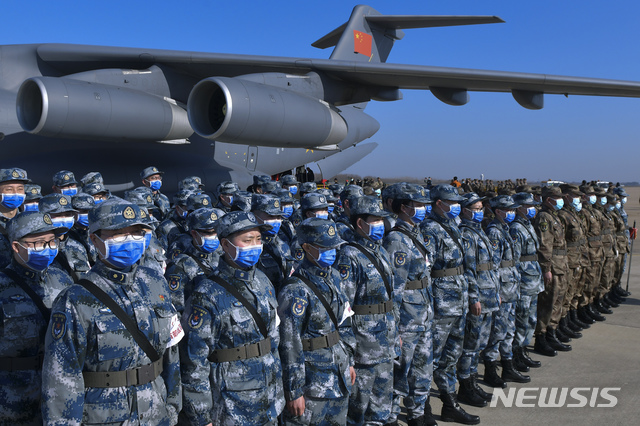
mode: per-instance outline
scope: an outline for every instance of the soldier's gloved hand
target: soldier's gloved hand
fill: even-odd
[[[305,400],[303,395],[295,400],[286,402],[286,407],[290,413],[294,416],[298,417],[303,415],[305,410]]]
[[[630,228],[630,237],[633,241],[634,240],[637,238],[637,228]]]
[[[545,286],[549,285],[552,281],[552,272],[550,271],[543,274],[544,284]]]
[[[350,371],[351,382],[352,386],[355,384],[356,375],[355,368],[352,366],[349,367]]]

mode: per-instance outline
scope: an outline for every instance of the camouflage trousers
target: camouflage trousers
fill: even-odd
[[[433,372],[432,329],[432,323],[427,323],[427,330],[418,332],[401,332],[400,336],[402,340],[401,355],[394,363],[394,383],[392,413],[387,422],[394,422],[401,410],[401,402],[406,407],[408,419],[414,419],[423,415],[426,402],[430,391]]]
[[[285,407],[282,417],[282,425],[315,425],[342,426],[346,424],[347,418],[347,411],[349,403],[348,397],[330,399],[305,396],[305,410],[302,416],[292,416]]]
[[[537,321],[537,314],[538,294],[534,295],[520,295],[520,299],[516,302],[515,333],[513,342],[513,346],[524,347],[529,345],[532,340]]]
[[[598,287],[603,264],[602,258],[592,262],[591,265],[584,270],[584,282],[585,282],[583,290],[579,298],[578,305],[580,307],[586,306],[592,302],[596,293]]]
[[[600,279],[599,285],[595,296],[600,297],[604,296],[610,289],[615,278],[614,274],[615,272],[616,257],[607,257],[604,262]]]
[[[461,316],[456,316],[436,317],[434,321],[433,338],[434,355],[433,359],[434,371],[433,373],[434,381],[441,392],[452,393],[456,390],[457,375],[456,370],[458,361],[462,353],[466,319],[466,312]]]
[[[572,309],[576,309],[578,306],[578,301],[584,288],[585,280],[584,274],[585,270],[581,265],[575,268],[569,268],[567,275],[568,282],[567,291],[564,298],[561,317],[563,317]]]
[[[616,262],[615,267],[613,285],[615,285],[621,281],[624,274],[625,269],[626,265],[627,255],[625,252],[624,254],[620,254],[618,257],[618,261]]]
[[[489,361],[499,361],[499,355],[501,359],[512,359],[513,355],[512,350],[512,346],[515,333],[515,321],[516,301],[512,302],[502,302],[498,311],[494,312],[490,337],[486,348],[483,352],[483,359]]]
[[[557,327],[561,318],[562,304],[566,292],[567,282],[566,274],[558,275],[554,274],[550,283],[545,284],[545,290],[539,294],[537,312],[538,319],[535,334],[546,332],[548,327],[550,327],[555,330]]]
[[[356,378],[349,400],[347,419],[347,424],[352,425],[384,425],[389,417],[391,412],[393,392],[393,361],[389,361],[374,365],[355,364]]]
[[[457,374],[459,379],[467,379],[473,374],[477,373],[477,368],[479,361],[480,352],[486,348],[492,328],[493,312],[486,312],[479,315],[467,314],[465,329],[463,348],[462,354],[458,362],[458,370]]]

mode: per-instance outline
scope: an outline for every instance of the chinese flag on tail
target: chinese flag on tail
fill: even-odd
[[[368,57],[371,57],[372,41],[372,35],[365,33],[360,31],[354,30],[354,52],[362,54]]]

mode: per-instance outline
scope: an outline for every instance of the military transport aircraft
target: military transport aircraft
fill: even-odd
[[[140,185],[139,170],[151,164],[167,172],[162,190],[173,191],[179,178],[199,174],[209,190],[217,182],[230,179],[248,185],[254,173],[274,174],[316,161],[325,178],[339,172],[374,150],[376,143],[358,144],[376,133],[380,123],[363,111],[369,101],[401,101],[403,89],[428,89],[439,100],[450,105],[465,105],[469,91],[510,92],[519,105],[529,109],[542,109],[544,94],[640,97],[640,82],[385,63],[395,42],[403,38],[405,29],[504,22],[496,16],[429,16],[383,15],[369,6],[355,6],[349,20],[311,45],[320,49],[334,48],[329,60],[188,52],[150,49],[54,44],[14,45],[0,46],[0,167],[24,167],[34,181],[46,186],[56,170],[71,169],[78,177],[90,171],[100,171],[113,191]]]

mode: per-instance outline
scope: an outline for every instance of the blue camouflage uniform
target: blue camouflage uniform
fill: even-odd
[[[161,193],[160,188],[157,189],[153,189],[149,187],[145,187],[151,189],[152,193],[152,200],[154,207],[149,210],[151,211],[155,210],[159,213],[159,217],[155,218],[160,221],[164,220],[169,214],[171,210],[170,207],[170,202],[167,196]],[[153,166],[151,166],[144,169],[140,174],[140,178],[143,180],[153,175],[159,174],[161,178],[164,173]],[[160,180],[160,187],[162,186],[162,180]]]
[[[278,350],[279,338],[277,304],[274,287],[263,273],[254,266],[245,269],[230,265],[222,256],[214,274],[229,283],[255,308],[267,327],[267,336],[263,335],[249,310],[225,288],[212,279],[199,279],[195,290],[187,302],[182,320],[187,335],[181,344],[181,366],[184,394],[184,413],[190,424],[204,425],[213,422],[218,425],[275,425],[284,405],[281,364]],[[242,212],[230,212],[218,221],[217,230],[221,240],[236,232],[265,227],[256,223],[254,214]],[[235,348],[249,346],[239,359]]]
[[[10,215],[6,215],[0,212],[0,268],[4,268],[10,264],[12,259],[10,243],[7,233],[7,226],[13,215],[18,213],[18,207],[21,206],[26,198],[26,194],[8,194],[0,193],[0,204],[6,209],[10,209]],[[27,177],[27,173],[23,169],[15,168],[8,168],[6,169],[0,169],[0,184],[4,183],[13,184],[25,184],[31,182]]]
[[[162,246],[167,251],[168,251],[173,242],[182,234],[187,232],[186,224],[187,210],[186,205],[188,197],[194,192],[186,190],[179,190],[174,197],[175,208],[173,213],[169,215],[169,217],[160,223],[156,229],[156,235]],[[178,212],[178,206],[180,209],[180,215]]]
[[[284,424],[301,425],[332,424],[345,425],[351,387],[350,366],[354,365],[353,354],[356,344],[351,324],[352,311],[346,296],[340,286],[340,274],[329,265],[324,267],[314,263],[306,257],[292,278],[286,280],[278,295],[278,312],[282,321],[280,325],[280,355],[282,363],[284,395],[287,401],[292,401],[304,396],[305,410],[303,415],[298,417],[285,410],[283,414]],[[334,249],[344,242],[338,237],[335,225],[332,221],[310,217],[302,223],[299,229],[301,243],[307,243],[323,249]],[[337,322],[337,328],[320,299],[300,276],[312,282],[333,311]]]
[[[125,245],[119,247],[114,244],[92,268],[86,278],[108,294],[137,324],[138,328],[150,342],[159,359],[154,364],[116,315],[82,285],[73,285],[62,292],[53,305],[51,319],[46,337],[43,382],[43,418],[46,425],[115,424],[148,425],[176,425],[181,407],[181,391],[178,344],[183,334],[178,315],[171,303],[167,284],[163,277],[154,270],[137,264],[144,249],[142,235],[134,247]],[[89,215],[89,229],[91,233],[103,230],[118,230],[129,226],[146,225],[137,205],[113,197],[93,209]],[[115,262],[123,247],[132,252],[126,263],[134,262],[129,266],[109,267],[106,262]]]
[[[336,217],[335,221],[337,225],[340,236],[344,241],[352,241],[355,232],[350,222],[350,206],[354,201],[356,199],[364,196],[363,188],[357,185],[347,185],[340,195],[340,199],[342,206],[342,211]]]
[[[42,270],[35,269],[28,262],[24,264],[13,258],[10,264],[0,272],[0,351],[0,425],[42,425],[42,419],[40,410],[42,369],[45,336],[49,319],[49,312],[41,312],[36,303],[31,297],[15,280],[16,278],[32,289],[43,304],[46,310],[50,309],[54,300],[62,290],[74,283],[64,271],[50,265]],[[49,215],[31,211],[18,215],[9,226],[9,237],[11,241],[18,241],[25,236],[42,232],[61,233],[64,228],[54,228]]]
[[[72,207],[79,212],[78,213],[73,227],[68,233],[69,237],[82,245],[87,256],[90,266],[94,265],[98,258],[97,250],[91,241],[90,241],[88,229],[88,211],[95,207],[95,203],[93,197],[85,193],[81,192],[72,197]]]

